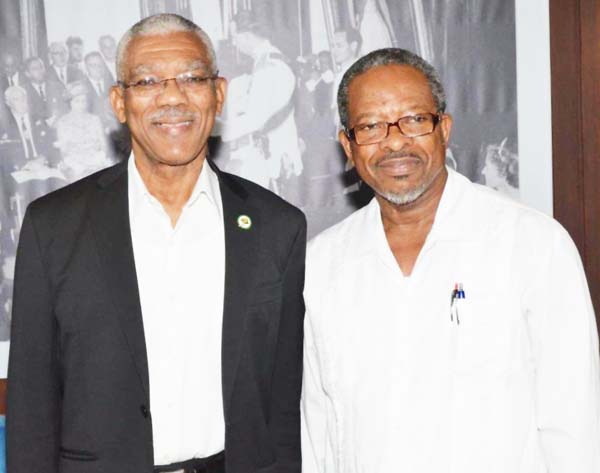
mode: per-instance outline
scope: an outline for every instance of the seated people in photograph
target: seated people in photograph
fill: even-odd
[[[344,74],[338,94],[341,125],[339,140],[361,178],[376,194],[369,204],[311,240],[307,253],[303,409],[305,424],[303,443],[303,473],[430,473],[437,472],[484,473],[598,473],[600,469],[600,362],[596,321],[582,264],[574,243],[563,227],[551,218],[475,183],[444,165],[453,119],[447,111],[444,89],[432,65],[408,50],[390,48],[373,51],[355,62]]]
[[[32,200],[57,188],[64,185],[64,175],[57,169],[59,154],[54,145],[56,139],[55,130],[49,126],[44,118],[30,112],[29,103],[26,90],[19,86],[11,86],[3,93],[10,112],[5,128],[0,133],[0,154],[2,158],[1,165],[5,195],[21,199],[25,205]]]
[[[31,111],[26,89],[19,86],[10,86],[4,93],[4,98],[8,108],[8,112],[6,123],[1,131],[0,144],[2,151],[3,161],[13,164],[7,168],[4,164],[4,170],[9,172],[24,166],[33,159],[40,157],[53,160],[56,154],[53,145],[55,135],[53,129],[49,127],[43,115],[37,114]]]
[[[66,97],[70,105],[70,112],[62,116],[56,123],[57,141],[55,145],[61,152],[61,160],[60,167],[69,181],[74,181],[110,165],[111,163],[106,154],[106,140],[100,118],[88,112],[88,90],[83,82],[73,82],[67,86]]]
[[[508,150],[506,146],[507,139],[506,138],[498,145],[488,145],[486,149],[484,168],[482,170],[482,174],[485,179],[485,185],[497,190],[505,195],[518,201],[519,195],[519,170],[518,155]]]
[[[221,171],[208,157],[208,139],[225,102],[227,83],[219,74],[214,49],[208,35],[191,21],[171,13],[147,17],[128,29],[118,44],[117,83],[109,92],[114,113],[131,131],[133,149],[129,159],[78,181],[29,204],[23,221],[16,258],[7,395],[7,471],[14,473],[118,473],[122,472],[301,473],[300,408],[304,303],[303,296],[306,220],[299,210],[257,184]]]

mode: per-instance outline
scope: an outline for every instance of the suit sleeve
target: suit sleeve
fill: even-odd
[[[272,473],[301,473],[300,428],[300,398],[302,379],[303,321],[304,313],[304,304],[303,295],[306,242],[306,224],[304,217],[294,240],[283,276],[283,298],[277,349],[276,353],[272,393],[272,405],[271,422],[277,441],[277,462]]]
[[[600,375],[598,338],[595,318],[583,269],[577,250],[567,233],[558,227],[552,236],[553,242],[546,259],[548,265],[539,273],[528,299],[529,330],[536,370],[536,416],[539,438],[548,470],[552,473],[594,473],[600,471]]]
[[[57,472],[60,430],[59,403],[60,395],[57,353],[56,326],[53,315],[50,290],[32,217],[32,212],[30,207],[26,213],[21,230],[16,262],[13,301],[13,310],[9,359],[6,427],[7,443],[7,469],[12,473],[29,473],[33,471]]]

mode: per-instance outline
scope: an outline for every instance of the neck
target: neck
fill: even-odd
[[[394,204],[377,194],[375,194],[380,206],[383,226],[388,244],[403,274],[407,276],[411,274],[419,254],[432,227],[447,178],[447,172],[444,167],[434,179],[424,193],[411,203],[402,205]]]
[[[134,157],[136,167],[149,193],[159,201],[169,216],[173,228],[175,226],[184,206],[188,201],[199,177],[206,159],[206,151],[187,164],[176,166],[165,164],[149,158],[140,153],[136,153],[134,148]]]

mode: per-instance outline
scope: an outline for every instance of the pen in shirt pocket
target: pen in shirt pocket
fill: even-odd
[[[452,323],[456,319],[457,325],[460,325],[459,305],[460,305],[459,301],[462,299],[465,299],[465,294],[462,283],[455,283],[454,287],[451,293],[450,316]]]

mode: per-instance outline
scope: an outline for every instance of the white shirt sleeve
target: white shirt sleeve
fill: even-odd
[[[540,443],[549,473],[600,473],[600,378],[598,338],[595,317],[583,268],[576,248],[566,231],[557,225],[546,238],[552,239],[552,244],[536,255],[544,257],[545,262],[540,269],[524,298],[535,371],[536,419]],[[533,256],[522,254],[521,257],[530,258]]]
[[[290,68],[283,62],[271,61],[269,64],[254,71],[251,78],[251,82],[244,108],[227,116],[223,136],[223,141],[231,141],[247,134],[255,132],[263,128],[267,121],[280,110],[284,108],[291,99],[295,88],[295,77]]]
[[[327,402],[323,387],[320,366],[309,311],[307,307],[304,325],[304,351],[303,382],[301,407],[302,419],[302,473],[324,473],[325,467],[325,456],[327,433]]]

